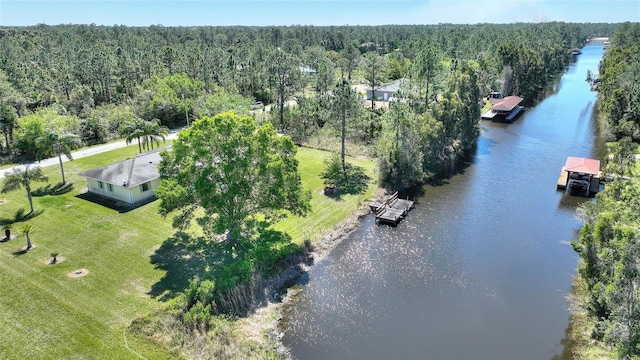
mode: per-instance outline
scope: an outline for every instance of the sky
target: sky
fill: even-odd
[[[640,22],[640,0],[346,0],[342,1],[324,0],[234,0],[72,0],[0,0],[0,26],[26,26],[40,24],[56,25],[61,24],[81,24],[147,26],[152,25],[175,26],[200,26],[204,25],[219,26],[238,25],[259,26],[282,25],[363,25],[452,23],[457,24],[534,22],[547,22],[551,21],[603,23]]]

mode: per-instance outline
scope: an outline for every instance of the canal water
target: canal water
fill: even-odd
[[[556,190],[558,175],[568,156],[600,158],[602,149],[597,140],[593,112],[596,95],[585,80],[588,70],[595,73],[603,53],[602,45],[589,45],[553,87],[547,97],[511,124],[483,123],[477,151],[469,166],[441,186],[425,186],[414,210],[397,227],[377,226],[372,215],[365,218],[361,226],[323,260],[309,271],[308,280],[285,311],[283,341],[295,359],[549,359],[561,356],[570,315],[567,300],[578,259],[569,242],[578,236],[581,224],[575,215],[576,206],[587,199],[568,196]]]

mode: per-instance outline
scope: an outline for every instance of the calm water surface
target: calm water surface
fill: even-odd
[[[596,95],[585,81],[587,70],[596,71],[603,52],[602,46],[591,45],[584,48],[579,60],[568,69],[549,96],[510,125],[483,122],[477,153],[469,166],[442,186],[426,188],[408,217],[396,227],[376,226],[371,215],[365,219],[359,229],[309,272],[309,281],[286,310],[284,343],[298,359],[352,358],[359,359],[549,359],[563,352],[562,340],[569,321],[567,298],[578,259],[568,242],[576,238],[581,224],[575,217],[575,207],[586,199],[567,196],[556,190],[556,181],[567,156],[599,157],[600,150],[595,134],[595,123],[592,116]]]

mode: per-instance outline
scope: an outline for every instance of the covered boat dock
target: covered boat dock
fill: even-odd
[[[564,190],[568,190],[570,194],[585,196],[594,196],[600,189],[600,160],[577,157],[568,157],[565,164],[562,168],[557,183],[557,189]]]
[[[525,99],[518,96],[497,97],[493,92],[488,99],[492,104],[491,108],[482,115],[482,119],[490,120],[498,122],[511,122],[519,116],[523,110],[523,107],[519,105]]]

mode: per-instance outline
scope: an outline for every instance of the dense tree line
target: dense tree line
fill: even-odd
[[[422,109],[413,107],[420,116],[450,88],[451,76],[465,66],[473,67],[481,96],[492,89],[523,96],[533,103],[544,85],[570,61],[568,49],[581,46],[589,35],[608,35],[616,25],[546,23],[542,24],[403,26],[344,26],[334,27],[296,26],[264,27],[144,27],[72,25],[0,28],[0,102],[1,128],[4,138],[0,151],[5,158],[32,159],[35,155],[26,137],[41,135],[31,124],[38,121],[44,124],[40,132],[56,125],[59,132],[75,133],[86,143],[99,143],[119,134],[122,127],[139,119],[146,121],[157,119],[165,127],[183,126],[201,116],[210,116],[227,109],[247,114],[252,102],[276,103],[269,116],[279,131],[289,133],[297,141],[302,141],[329,125],[328,133],[341,129],[330,110],[331,94],[339,77],[353,83],[362,82],[374,87],[394,79],[407,78],[414,102],[423,98]],[[374,143],[384,127],[380,111],[374,110],[351,117],[346,136],[351,140]],[[29,128],[37,133],[26,133],[22,128]],[[294,99],[299,106],[289,106]]]
[[[612,140],[616,140],[626,137],[630,137],[636,142],[640,142],[640,23],[624,23],[611,39],[611,44],[607,51],[605,56],[599,67],[599,77],[595,80],[599,94],[599,103],[600,113],[606,121]]]
[[[79,101],[88,94],[94,105],[123,101],[134,96],[137,86],[154,77],[181,73],[201,82],[210,90],[219,86],[229,91],[236,90],[245,96],[259,98],[276,97],[269,85],[266,69],[274,64],[272,55],[277,48],[303,62],[315,61],[314,68],[320,68],[321,59],[312,56],[319,49],[329,52],[334,61],[340,57],[353,65],[354,46],[362,52],[372,49],[362,44],[374,44],[373,50],[385,55],[400,49],[400,54],[391,61],[397,68],[389,73],[403,76],[403,61],[413,62],[423,47],[427,46],[450,58],[461,58],[485,61],[487,66],[496,66],[499,72],[503,66],[533,65],[544,68],[540,72],[553,74],[566,63],[567,49],[581,45],[589,35],[610,33],[613,25],[548,23],[547,24],[407,26],[281,27],[222,27],[168,28],[160,26],[142,27],[76,25],[15,28],[0,28],[0,47],[3,51],[0,67],[7,75],[11,83],[24,97],[20,112],[55,103],[69,104],[72,100]],[[536,54],[523,53],[523,48]]]
[[[577,271],[586,287],[586,297],[580,301],[581,309],[585,310],[593,326],[591,337],[615,349],[618,358],[624,359],[640,357],[640,229],[640,184],[637,179],[631,180],[623,178],[627,176],[637,176],[635,170],[637,145],[631,142],[629,138],[625,138],[614,147],[605,170],[616,176],[607,184],[604,191],[598,194],[597,202],[590,202],[582,209],[585,221],[579,241],[573,243],[574,249],[580,254],[581,260]]]
[[[599,68],[600,76],[596,80],[601,117],[609,134],[616,142],[611,145],[604,171],[610,179],[603,192],[599,193],[595,203],[589,203],[582,209],[585,222],[579,241],[572,243],[582,260],[577,271],[586,288],[586,296],[581,303],[593,325],[592,337],[615,349],[618,358],[624,359],[640,357],[640,216],[640,184],[638,180],[636,157],[640,140],[640,53],[640,24],[622,24],[611,38],[611,45],[606,51]]]

